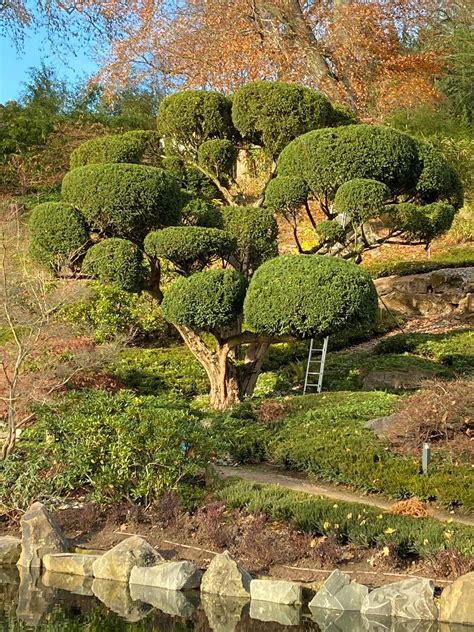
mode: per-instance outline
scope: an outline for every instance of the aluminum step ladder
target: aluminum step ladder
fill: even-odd
[[[322,389],[323,378],[329,338],[325,337],[323,340],[322,348],[315,348],[314,343],[315,343],[314,339],[311,339],[310,344],[306,369],[303,394],[306,394],[308,388],[315,387],[318,393],[320,393]]]

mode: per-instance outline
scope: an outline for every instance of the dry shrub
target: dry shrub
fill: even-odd
[[[418,454],[423,441],[440,446],[444,446],[459,454],[464,452],[474,456],[474,422],[473,418],[474,404],[474,380],[459,379],[454,381],[433,380],[425,381],[423,390],[404,400],[401,407],[394,415],[394,423],[387,434],[388,439],[397,451]]]
[[[168,491],[163,493],[158,503],[157,503],[151,508],[152,518],[152,522],[158,522],[163,528],[173,527],[177,525],[184,513],[179,495],[176,492]]]
[[[423,502],[418,499],[414,497],[409,499],[396,502],[389,507],[389,513],[400,515],[405,515],[414,517],[418,518],[425,517],[428,515],[426,508]]]
[[[265,401],[256,408],[256,412],[258,420],[264,422],[273,422],[281,420],[287,413],[287,406],[283,402],[271,401]]]
[[[241,537],[236,541],[232,553],[252,570],[257,571],[267,570],[271,566],[277,564],[289,564],[305,556],[309,550],[310,536],[301,533],[289,526],[270,521],[264,514],[259,513],[250,515],[240,514],[239,525],[241,529]]]
[[[400,551],[395,543],[390,543],[385,545],[380,544],[369,550],[369,554],[367,561],[374,569],[382,571],[389,571],[401,568],[407,563],[404,557],[400,555]]]
[[[446,549],[441,551],[440,551],[429,560],[426,571],[433,573],[437,577],[443,577],[449,579],[453,579],[470,572],[474,570],[474,559],[461,556],[459,553],[451,549]]]
[[[118,377],[99,370],[100,371],[85,371],[73,377],[69,385],[72,388],[76,390],[95,389],[104,390],[108,392],[115,393],[124,388],[124,384]]]
[[[216,549],[228,548],[233,538],[233,530],[229,524],[228,515],[226,511],[226,506],[224,502],[217,501],[201,507],[193,516],[189,518],[187,526],[188,532],[193,535],[199,544]]]
[[[344,558],[344,550],[342,546],[338,544],[336,534],[330,534],[330,535],[319,538],[315,545],[311,547],[310,559],[318,563],[319,567],[323,569],[336,567],[334,566]]]

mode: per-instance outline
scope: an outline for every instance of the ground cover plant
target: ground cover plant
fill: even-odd
[[[341,545],[349,542],[366,547],[377,545],[387,546],[394,545],[402,556],[413,554],[423,558],[428,557],[448,548],[463,556],[470,557],[474,556],[473,528],[453,522],[446,524],[430,518],[418,518],[390,514],[379,509],[359,504],[320,498],[270,485],[260,485],[243,481],[233,480],[224,485],[217,495],[231,508],[243,508],[251,512],[261,512],[276,520],[290,520],[298,529],[320,536],[335,536]]]
[[[73,274],[86,275],[133,293],[149,292],[161,305],[161,314],[174,326],[203,367],[210,382],[210,406],[223,410],[253,393],[267,349],[276,340],[287,337],[303,339],[337,333],[354,327],[369,328],[376,319],[376,293],[368,275],[352,264],[361,262],[362,252],[390,243],[427,245],[448,230],[464,198],[458,173],[428,144],[385,126],[356,124],[320,94],[305,87],[276,82],[260,81],[238,88],[232,100],[219,92],[191,90],[168,96],[160,105],[156,124],[164,145],[164,156],[153,139],[158,167],[143,163],[142,149],[154,134],[133,132],[88,142],[76,150],[62,185],[62,201],[35,210],[31,220],[32,254],[60,275],[67,266]],[[272,164],[258,199],[244,191],[236,179],[236,156],[250,144],[258,145]],[[276,214],[292,224],[297,249],[306,256],[278,256]],[[318,239],[315,247],[305,252],[298,239],[298,224],[303,216],[308,217]],[[48,233],[48,224],[58,227],[53,240]],[[75,217],[75,223],[64,221],[65,213]],[[220,198],[221,209],[212,203],[211,197]],[[203,191],[214,190],[206,200]]]

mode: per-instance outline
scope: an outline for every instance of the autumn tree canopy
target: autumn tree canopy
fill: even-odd
[[[440,46],[440,29],[454,17],[469,10],[466,3],[449,0],[342,0],[231,0],[186,0],[180,3],[161,0],[111,0],[102,3],[95,0],[55,1],[46,3],[23,0],[0,4],[3,29],[19,36],[23,27],[36,20],[45,22],[52,32],[74,32],[102,43],[100,78],[113,90],[132,79],[137,82],[146,79],[170,87],[211,88],[229,93],[249,81],[267,79],[297,82],[316,88],[334,101],[347,104],[365,118],[373,118],[399,107],[415,105],[438,98],[434,80],[444,72],[446,47]]]

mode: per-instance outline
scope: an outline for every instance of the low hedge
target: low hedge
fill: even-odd
[[[287,468],[308,472],[323,480],[349,485],[373,493],[382,493],[395,498],[407,498],[412,496],[439,502],[446,506],[462,506],[467,509],[474,509],[474,489],[472,485],[472,468],[448,463],[432,464],[428,475],[420,474],[420,459],[399,456],[394,453],[365,426],[365,421],[391,413],[397,396],[377,392],[365,393],[347,393],[318,395],[303,400],[302,404],[305,408],[298,410],[298,398],[293,399],[288,416],[269,444],[268,451],[270,460]]]
[[[431,518],[419,518],[390,514],[371,506],[321,498],[271,485],[263,485],[235,480],[228,480],[216,494],[231,508],[243,508],[251,512],[261,512],[276,520],[292,521],[298,529],[320,536],[335,535],[341,544],[351,543],[365,547],[395,544],[399,554],[414,555],[425,558],[447,548],[454,550],[463,556],[470,557],[474,556],[474,528],[453,522],[446,524]]]
[[[380,278],[393,275],[403,276],[423,273],[445,268],[469,267],[474,266],[474,248],[452,248],[441,254],[433,255],[430,259],[410,261],[402,259],[389,259],[382,261],[374,261],[363,264],[364,268],[370,273],[373,278]]]

